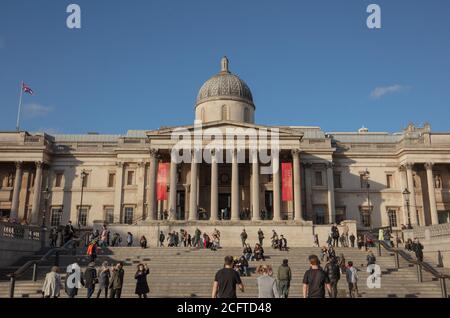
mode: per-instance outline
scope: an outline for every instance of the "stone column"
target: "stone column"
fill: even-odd
[[[408,207],[407,206],[405,198],[404,200],[403,191],[408,188],[407,187],[406,174],[406,169],[403,165],[399,167],[400,178],[401,188],[402,196],[401,194],[402,199],[402,203],[403,209],[402,207],[403,214],[402,212],[403,219],[403,223],[404,225],[408,225],[408,216],[407,211]]]
[[[232,150],[232,173],[231,196],[231,220],[234,221],[239,221],[240,219],[240,210],[239,179],[239,168],[237,160],[237,152],[236,150]]]
[[[293,161],[294,196],[294,220],[297,221],[304,221],[301,201],[301,181],[300,158],[300,150],[296,149],[292,151]]]
[[[412,169],[414,164],[412,163],[406,163],[405,166],[406,167],[407,179],[408,189],[410,193],[409,199],[410,201],[410,209],[409,207],[410,213],[411,225],[416,225],[418,224],[417,215],[416,199],[415,194],[413,178]]]
[[[252,221],[260,221],[260,199],[259,195],[260,195],[259,169],[258,152],[255,150],[250,153],[252,161],[252,191],[251,189],[252,197]]]
[[[198,210],[197,201],[197,168],[198,164],[195,159],[194,156],[194,151],[193,153],[191,163],[191,173],[190,178],[191,176],[190,192],[189,213],[189,221],[194,221],[198,219],[197,214],[198,213],[197,208]]]
[[[215,150],[213,150],[211,158],[211,199],[210,216],[210,220],[215,222],[218,218],[218,166],[216,154]]]
[[[36,225],[40,225],[39,222],[40,199],[42,186],[42,177],[43,163],[41,162],[36,162],[36,171],[34,185],[33,199],[31,216],[31,220],[32,224]]]
[[[169,201],[169,220],[176,220],[176,208],[177,208],[176,204],[177,186],[177,164],[171,160],[170,167],[170,180]]]
[[[311,170],[312,164],[310,163],[306,163],[304,164],[305,172],[305,189],[306,207],[306,211],[307,215],[314,219],[313,214],[313,205],[312,184],[312,179]]]
[[[123,177],[124,163],[122,162],[117,162],[116,175],[115,193],[114,198],[114,223],[121,223],[122,198],[123,186]]]
[[[274,157],[272,158],[273,170],[273,221],[280,221],[281,219],[281,197],[280,180],[280,176],[279,157]]]
[[[148,208],[148,212],[147,219],[151,221],[157,219],[157,212],[156,189],[156,182],[158,166],[157,158],[157,154],[156,150],[151,150],[150,153],[150,159],[149,182],[149,189]]]
[[[137,181],[137,201],[136,216],[141,218],[142,221],[144,218],[144,209],[145,187],[145,172],[146,164],[143,160],[142,162],[138,162]]]
[[[430,210],[432,225],[434,225],[439,224],[437,208],[436,202],[435,191],[433,173],[433,167],[434,163],[428,162],[429,163],[425,163],[425,166],[427,174],[427,180],[428,190],[429,196]]]
[[[13,193],[11,210],[10,215],[10,219],[19,221],[18,220],[19,198],[20,193],[21,189],[22,180],[23,172],[22,162],[17,162],[15,163],[16,167],[16,171],[15,176]]]
[[[328,196],[328,215],[329,223],[334,223],[335,221],[335,206],[334,185],[333,167],[333,163],[329,162],[327,165],[327,176]]]

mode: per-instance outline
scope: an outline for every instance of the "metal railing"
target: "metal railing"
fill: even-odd
[[[32,267],[32,280],[35,281],[37,280],[37,272],[39,265],[48,260],[54,255],[55,256],[54,265],[59,267],[59,257],[61,252],[66,252],[71,251],[75,254],[78,246],[80,242],[85,244],[87,236],[91,233],[89,232],[84,232],[77,238],[72,238],[61,247],[52,248],[38,260],[32,260],[27,262],[14,272],[7,275],[10,280],[10,286],[9,297],[14,299],[15,286],[16,280],[28,272]]]
[[[414,259],[407,253],[403,250],[399,248],[393,247],[384,241],[381,241],[375,238],[373,242],[377,243],[378,255],[381,256],[381,248],[383,248],[390,253],[394,253],[394,259],[396,268],[399,269],[400,267],[400,257],[410,264],[413,264],[416,268],[417,279],[419,283],[423,283],[422,269],[429,273],[435,278],[439,280],[440,284],[442,298],[448,298],[448,295],[446,285],[446,279],[450,279],[450,276],[440,272],[427,262],[421,261]]]

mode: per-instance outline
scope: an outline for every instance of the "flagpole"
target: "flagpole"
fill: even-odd
[[[17,117],[16,127],[16,131],[19,132],[20,126],[19,127],[20,119],[21,107],[22,103],[23,87],[23,81],[21,81],[20,86],[20,92],[19,103]]]

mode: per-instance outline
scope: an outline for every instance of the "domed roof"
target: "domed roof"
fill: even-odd
[[[229,99],[234,100],[240,100],[248,103],[254,106],[252,94],[247,84],[237,76],[231,73],[228,68],[229,61],[225,56],[221,62],[222,67],[221,72],[215,75],[205,82],[199,91],[196,104],[198,105],[206,101],[215,100],[225,100]]]

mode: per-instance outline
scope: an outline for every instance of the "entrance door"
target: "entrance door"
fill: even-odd
[[[265,217],[262,219],[267,220],[268,220],[272,218],[273,212],[273,191],[265,191],[265,203],[266,215],[262,216]]]
[[[180,220],[184,220],[185,218],[185,191],[177,191],[177,204],[176,202],[177,208],[176,210],[177,214],[177,219]]]
[[[450,223],[450,212],[448,211],[438,211],[438,218],[439,224]]]
[[[230,219],[231,203],[231,194],[229,193],[219,193],[219,219],[223,219],[227,220]]]

